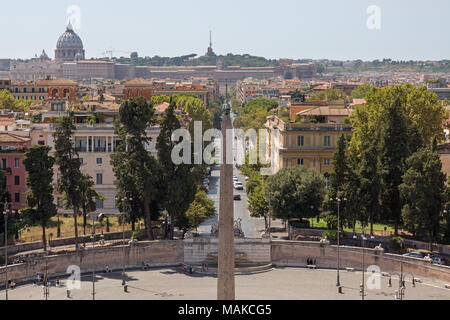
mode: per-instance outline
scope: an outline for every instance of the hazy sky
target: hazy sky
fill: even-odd
[[[210,29],[213,33],[213,48],[217,54],[244,53],[272,58],[288,57],[296,59],[301,58],[359,59],[368,60],[390,58],[397,60],[424,59],[450,59],[450,0],[242,0],[62,0],[3,0],[0,6],[0,28],[1,32],[0,57],[28,58],[40,53],[44,49],[52,58],[58,37],[64,32],[69,15],[66,11],[71,4],[80,7],[81,28],[76,31],[83,40],[87,57],[101,57],[103,52],[112,48],[118,51],[115,55],[130,55],[125,51],[138,51],[140,56],[176,56],[193,53],[204,55],[208,46]],[[371,31],[367,26],[367,8],[371,5],[377,5],[381,10],[381,29]]]

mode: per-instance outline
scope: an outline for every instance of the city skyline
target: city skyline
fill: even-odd
[[[450,7],[450,3],[440,0],[429,3],[422,1],[397,1],[393,3],[384,0],[372,1],[361,1],[349,0],[346,6],[328,0],[319,4],[302,1],[261,2],[247,1],[241,4],[231,0],[225,5],[199,0],[193,5],[182,1],[139,3],[139,11],[134,5],[138,2],[131,0],[129,7],[123,7],[119,4],[102,1],[90,2],[82,0],[76,1],[60,1],[50,6],[21,0],[14,3],[24,9],[17,11],[11,5],[6,5],[0,14],[0,25],[3,30],[14,30],[3,35],[3,44],[0,50],[1,58],[31,58],[44,50],[53,58],[57,38],[65,29],[70,15],[81,24],[74,28],[83,41],[87,58],[109,56],[101,53],[111,50],[117,50],[113,56],[129,56],[129,52],[136,51],[142,56],[179,56],[194,53],[204,55],[209,43],[209,31],[213,34],[213,48],[217,55],[236,54],[248,54],[273,58],[355,60],[353,59],[371,60],[389,58],[396,60],[439,60],[448,59],[450,43],[442,40],[438,32],[450,28],[450,22],[444,18]],[[368,29],[367,22],[371,16],[367,10],[372,4],[380,8],[380,29]],[[69,9],[72,5],[80,9],[80,14]],[[32,24],[34,28],[24,28],[24,23]],[[152,14],[155,12],[163,12],[168,14]]]

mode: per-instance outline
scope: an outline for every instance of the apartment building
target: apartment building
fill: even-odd
[[[328,177],[332,169],[332,159],[337,146],[337,142],[342,134],[351,136],[352,128],[350,124],[336,123],[306,123],[285,122],[276,116],[269,116],[265,125],[267,132],[267,146],[266,150],[267,160],[271,163],[273,174],[284,168],[294,166],[304,166],[308,168],[314,168],[321,173]]]
[[[74,110],[74,121],[76,128],[73,139],[77,149],[81,163],[81,169],[83,173],[87,173],[93,177],[95,185],[95,189],[107,199],[105,200],[97,199],[97,213],[114,214],[119,212],[116,207],[115,200],[117,192],[114,182],[115,178],[110,156],[116,149],[119,142],[118,138],[114,132],[114,121],[118,116],[118,105],[113,105],[110,103],[95,102],[91,101],[88,110],[78,109]],[[33,144],[49,145],[54,151],[54,139],[53,135],[56,129],[56,124],[52,123],[41,123],[32,125],[31,138]],[[156,143],[160,130],[159,126],[155,126],[147,128],[147,135],[152,139],[145,148],[156,156]],[[52,111],[50,110],[43,114],[43,122],[47,119],[53,119],[68,115],[65,111]],[[63,209],[61,203],[61,195],[55,191],[55,199],[58,205],[58,211],[63,214],[71,214],[73,211]],[[55,165],[54,185],[56,185],[59,178],[58,169]]]
[[[4,181],[3,182],[10,197],[11,206],[12,210],[16,211],[22,208],[26,205],[26,194],[27,190],[26,181],[27,173],[22,162],[26,151],[31,145],[31,138],[19,136],[11,132],[0,132],[0,164],[1,168],[5,173]]]

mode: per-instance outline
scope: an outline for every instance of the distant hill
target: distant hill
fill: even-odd
[[[318,66],[318,72],[325,73],[351,73],[374,72],[384,73],[385,72],[408,72],[431,73],[450,73],[450,60],[432,61],[394,61],[390,59],[382,59],[384,60],[364,61],[360,60],[350,61],[316,61]]]
[[[161,57],[157,56],[151,57],[145,57],[129,58],[125,57],[117,58],[113,58],[113,60],[119,63],[129,64],[133,64],[137,66],[187,66],[210,65],[216,65],[219,58],[222,61],[224,66],[260,67],[278,66],[279,64],[278,60],[274,59],[267,59],[263,57],[252,56],[247,54],[241,55],[228,54],[224,56],[223,55],[207,57],[203,56],[198,58],[196,54],[187,55],[178,57]]]

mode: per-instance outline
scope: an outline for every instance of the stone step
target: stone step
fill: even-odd
[[[266,265],[242,267],[236,267],[234,270],[235,275],[249,274],[253,274],[271,271],[275,269],[274,268],[272,264],[268,264]],[[199,274],[212,275],[217,275],[218,269],[216,268],[208,268],[208,271],[201,271],[202,267],[200,266],[194,266],[195,268],[195,273]]]

